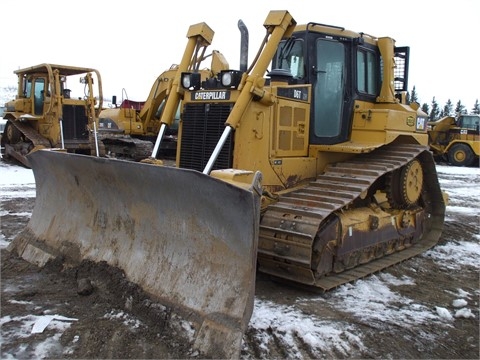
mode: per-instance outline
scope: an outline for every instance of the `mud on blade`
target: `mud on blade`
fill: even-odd
[[[36,201],[30,222],[10,246],[27,260],[41,266],[51,258],[61,254],[68,261],[76,263],[84,259],[106,262],[123,270],[129,280],[140,285],[160,301],[179,310],[194,314],[194,319],[201,327],[197,333],[195,347],[207,354],[223,357],[235,357],[239,355],[242,336],[253,311],[260,200],[255,192],[232,185],[195,171],[42,150],[29,156],[36,182]]]

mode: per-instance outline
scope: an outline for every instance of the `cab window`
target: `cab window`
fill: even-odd
[[[359,49],[357,52],[357,91],[362,94],[373,95],[377,95],[378,91],[378,81],[376,69],[377,69],[377,59],[374,53],[365,49]]]
[[[286,41],[280,42],[273,65],[275,69],[282,69],[287,70],[290,72],[294,79],[300,80],[304,80],[305,76],[304,50],[303,49],[304,43],[302,39],[293,39],[293,38]]]
[[[45,85],[45,79],[41,78],[37,78],[36,80],[35,78],[34,95],[34,111],[35,115],[41,115],[43,112],[44,95]]]

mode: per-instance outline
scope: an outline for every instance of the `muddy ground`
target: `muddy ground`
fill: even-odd
[[[166,308],[151,300],[137,287],[127,282],[121,273],[105,266],[86,263],[80,268],[64,270],[54,262],[41,270],[1,249],[1,299],[2,333],[1,358],[62,358],[66,359],[109,358],[135,359],[156,358],[199,358],[203,356],[192,349],[191,336],[193,330],[188,323]],[[314,294],[274,282],[260,274],[257,279],[256,298],[282,305],[290,305],[302,297],[301,311],[334,322],[351,323],[362,335],[362,346],[353,345],[344,351],[333,348],[314,351],[308,343],[298,340],[296,358],[368,358],[479,359],[479,313],[478,309],[479,281],[478,264],[465,265],[459,270],[452,270],[441,266],[428,256],[419,256],[383,271],[399,278],[405,275],[414,279],[417,286],[396,286],[395,291],[423,306],[433,308],[439,304],[451,304],[459,288],[475,296],[470,300],[473,317],[459,318],[444,325],[428,321],[412,329],[398,324],[382,324],[360,320],[356,315],[331,306],[328,300],[334,293]],[[249,328],[245,335],[241,358],[292,358],[291,348],[267,328],[265,336],[272,336],[267,350],[258,329]],[[31,212],[34,205],[34,198],[2,199],[1,228],[6,240],[10,241],[28,222],[29,217],[17,215]],[[465,238],[478,243],[479,224],[477,216],[467,213],[450,213],[439,245]],[[76,319],[59,332],[57,327],[47,327],[42,333],[15,335],[22,323],[19,319],[32,315],[49,315],[57,314]],[[79,279],[89,279],[93,286],[91,294],[79,294]],[[478,198],[464,199],[466,205],[469,200],[478,206]],[[321,295],[326,301],[317,301]],[[479,182],[478,177],[472,181]]]

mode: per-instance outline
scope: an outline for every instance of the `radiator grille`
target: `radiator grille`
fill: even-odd
[[[62,122],[64,138],[66,140],[71,140],[88,139],[89,135],[87,126],[88,124],[88,119],[86,115],[85,107],[77,105],[64,105],[63,108],[63,122]]]
[[[199,103],[186,104],[182,116],[182,133],[180,163],[180,167],[199,171],[203,171],[221,136],[225,127],[225,122],[234,104],[226,103],[217,104]],[[213,167],[213,170],[218,169],[231,168],[233,159],[233,137],[231,134],[225,144]]]

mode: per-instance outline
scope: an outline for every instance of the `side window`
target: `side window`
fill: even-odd
[[[31,96],[31,92],[33,87],[32,84],[32,79],[30,78],[28,79],[24,79],[24,92],[23,94],[25,98],[30,98]]]
[[[274,62],[273,66],[277,69],[281,69],[288,70],[292,75],[294,79],[302,80],[305,78],[304,53],[303,49],[304,43],[302,39],[297,39],[295,40],[289,40],[281,42],[278,48]]]
[[[459,127],[475,130],[478,130],[479,124],[479,120],[480,118],[476,116],[472,116],[464,115],[465,116],[461,116],[459,120]]]
[[[377,59],[374,52],[363,49],[358,49],[357,52],[357,91],[361,94],[374,95],[378,95],[378,78],[376,70],[377,68]]]

